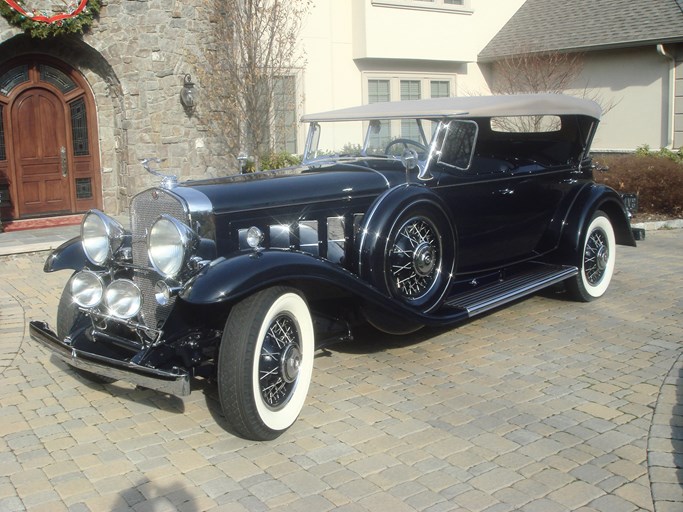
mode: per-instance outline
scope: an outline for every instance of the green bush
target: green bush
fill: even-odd
[[[286,152],[278,152],[263,156],[260,159],[261,170],[266,170],[277,169],[287,167],[296,166],[300,164],[302,160],[300,156],[291,154]],[[245,169],[245,173],[254,172],[255,168],[255,164],[253,159],[249,159],[246,164]]]
[[[683,154],[664,149],[656,152],[651,152],[647,146],[640,147],[635,155],[608,155],[594,158],[597,164],[609,166],[609,170],[605,172],[594,171],[595,182],[605,183],[621,193],[634,193],[638,195],[639,201],[639,213],[656,214],[678,217],[683,216]]]
[[[657,151],[652,151],[646,143],[645,145],[638,147],[635,152],[637,156],[654,157],[658,157],[668,159],[683,165],[683,148],[679,148],[677,151],[673,151],[667,148],[661,148]]]

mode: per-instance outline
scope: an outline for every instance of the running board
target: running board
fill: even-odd
[[[540,263],[534,263],[524,270],[505,279],[500,280],[493,283],[480,286],[475,289],[452,296],[445,302],[445,306],[467,310],[469,318],[507,303],[511,302],[574,276],[578,274],[578,268],[573,266],[552,265]]]

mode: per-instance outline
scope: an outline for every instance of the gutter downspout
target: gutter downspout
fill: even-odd
[[[657,44],[656,49],[661,56],[670,61],[669,80],[669,98],[667,126],[668,130],[667,136],[668,140],[666,148],[673,150],[675,131],[674,119],[675,113],[675,100],[676,96],[675,85],[675,74],[676,60],[671,54],[666,52],[663,44]]]

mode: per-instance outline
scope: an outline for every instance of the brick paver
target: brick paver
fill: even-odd
[[[637,249],[619,247],[617,271],[607,297],[592,303],[578,305],[551,290],[451,330],[424,331],[403,339],[364,331],[355,342],[339,345],[317,355],[310,396],[299,420],[284,436],[270,443],[252,443],[224,432],[215,387],[203,383],[184,400],[120,383],[102,386],[83,381],[27,338],[26,321],[43,318],[54,324],[58,298],[69,273],[42,274],[45,253],[0,257],[0,510],[146,510],[351,510],[594,511],[683,510],[682,469],[683,421],[680,402],[683,386],[682,338],[683,230],[652,233]]]

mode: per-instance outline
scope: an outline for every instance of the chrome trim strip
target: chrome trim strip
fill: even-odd
[[[54,355],[71,366],[99,375],[118,380],[126,381],[139,386],[178,396],[187,396],[191,393],[189,373],[179,369],[178,373],[174,373],[142,366],[132,363],[109,358],[99,355],[79,350],[69,346],[59,339],[55,333],[51,331],[46,323],[37,321],[31,321],[29,326],[31,338],[45,347]]]

